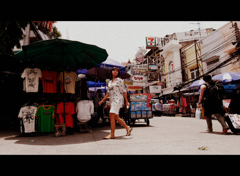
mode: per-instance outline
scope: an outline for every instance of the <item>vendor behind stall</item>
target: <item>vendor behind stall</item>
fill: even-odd
[[[83,100],[79,101],[77,104],[76,109],[77,117],[78,121],[83,122],[89,122],[89,124],[91,127],[95,127],[98,123],[99,117],[96,112],[95,114],[94,111],[94,105],[91,99],[90,101],[89,98],[85,95],[84,97],[83,95]]]
[[[102,93],[101,89],[98,89],[97,92],[93,98],[94,106],[94,112],[97,112],[98,116],[99,117],[103,118],[103,105],[100,106],[99,103],[102,99],[103,98],[101,94],[102,94]]]

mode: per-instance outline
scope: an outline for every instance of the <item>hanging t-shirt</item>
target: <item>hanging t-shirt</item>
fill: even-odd
[[[75,93],[75,83],[77,80],[77,74],[75,72],[71,71],[72,72],[64,71],[64,88],[66,93],[76,94]],[[58,77],[58,79],[61,83],[61,93],[63,93],[62,85],[63,81],[63,72],[61,72]]]
[[[68,102],[66,103],[65,104],[65,119],[66,127],[70,127],[73,128],[73,119],[72,115],[75,114],[75,106],[72,102]],[[57,109],[56,114],[58,114],[58,119],[56,119],[56,123],[64,123],[63,112],[64,114],[63,106],[63,102],[62,102],[57,105]]]
[[[55,111],[55,107],[51,105],[42,105],[38,107],[37,111],[36,116],[38,120],[38,132],[54,132],[54,125]]]
[[[43,86],[43,93],[56,93],[57,91],[57,72],[55,71],[42,71],[42,78],[41,78]]]
[[[19,112],[18,117],[18,118],[22,118],[22,120],[24,127],[24,132],[27,133],[35,132],[35,115],[37,111],[37,107],[33,106],[24,106],[26,107],[22,107]]]
[[[25,68],[21,76],[21,77],[26,79],[25,80],[23,83],[26,85],[22,87],[24,87],[26,91],[27,92],[38,92],[39,82],[39,78],[43,77],[42,76],[41,70],[38,68]]]

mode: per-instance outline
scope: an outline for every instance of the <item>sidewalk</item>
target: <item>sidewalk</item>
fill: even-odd
[[[111,140],[102,140],[103,137],[110,133],[110,126],[106,125],[103,127],[92,128],[92,132],[86,133],[82,133],[76,132],[72,135],[67,135],[63,137],[55,137],[54,134],[49,134],[44,136],[18,137],[21,133],[16,131],[8,132],[0,132],[0,154],[68,154],[76,155],[81,154],[131,154],[240,154],[239,144],[240,145],[239,135],[234,135],[229,129],[229,134],[225,135],[220,134],[222,130],[218,121],[213,119],[213,133],[209,133],[205,132],[206,128],[206,121],[203,119],[199,119],[183,117],[171,117],[163,116],[150,119],[150,125],[146,127],[146,123],[142,120],[137,121],[133,129],[131,136],[125,136],[126,132],[124,128],[117,124],[115,134],[116,138]],[[206,147],[206,150],[199,150],[198,147]]]

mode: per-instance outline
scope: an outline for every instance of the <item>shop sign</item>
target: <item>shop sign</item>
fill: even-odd
[[[149,65],[149,70],[158,70],[158,66],[156,65]]]
[[[131,81],[124,81],[124,84],[131,85],[134,83]]]
[[[133,68],[134,72],[139,72],[144,73],[148,71],[148,64],[143,64],[139,65],[134,65]]]
[[[130,101],[140,102],[143,101],[150,101],[151,99],[151,94],[149,93],[144,93],[140,94],[136,94],[130,95]]]
[[[128,90],[142,90],[142,86],[138,86],[128,85]]]
[[[146,78],[145,76],[139,75],[134,75],[132,78],[133,82],[145,82]]]
[[[156,37],[146,37],[146,46],[156,46]]]
[[[124,80],[124,84],[130,85],[134,84],[133,83],[131,78],[127,78],[125,79]]]
[[[161,93],[161,86],[149,86],[150,93]]]

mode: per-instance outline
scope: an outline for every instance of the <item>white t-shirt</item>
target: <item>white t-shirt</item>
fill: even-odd
[[[25,133],[28,133],[35,132],[35,116],[37,109],[37,107],[33,106],[24,106],[26,107],[22,107],[19,112],[18,118],[22,118]]]
[[[82,122],[86,122],[90,120],[91,118],[91,114],[95,113],[94,112],[94,105],[92,101],[90,100],[82,100],[78,102],[76,108],[77,117],[78,121]]]
[[[22,83],[25,84],[23,87],[26,91],[27,92],[38,92],[39,82],[39,78],[43,77],[42,76],[41,71],[39,68],[25,68],[25,69],[21,76],[23,78],[25,78],[25,81]]]

